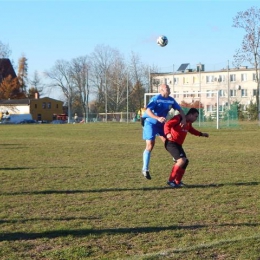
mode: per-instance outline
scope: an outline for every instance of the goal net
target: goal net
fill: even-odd
[[[185,113],[192,107],[199,109],[199,117],[195,123],[194,121],[194,125],[205,127],[216,127],[217,129],[221,128],[230,127],[234,127],[238,126],[238,108],[236,103],[230,104],[227,97],[220,96],[218,91],[214,91],[200,92],[201,91],[185,92],[175,92],[171,94],[171,95],[181,106]],[[144,98],[144,106],[146,107],[151,97],[160,93],[145,93]],[[171,110],[168,115],[168,119],[175,115],[178,111]]]
[[[132,112],[115,112],[111,113],[98,113],[96,122],[97,121],[106,122],[134,122],[136,117],[136,113]]]

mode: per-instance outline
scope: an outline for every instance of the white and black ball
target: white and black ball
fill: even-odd
[[[168,38],[166,36],[162,35],[160,36],[159,36],[157,40],[157,44],[162,47],[165,47],[168,43]]]

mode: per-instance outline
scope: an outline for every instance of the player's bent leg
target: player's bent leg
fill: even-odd
[[[179,184],[178,185],[175,181],[177,173],[177,171],[179,167],[176,163],[175,163],[172,168],[172,170],[170,174],[169,179],[167,182],[168,185],[172,188],[178,188],[180,187]]]
[[[184,169],[186,169],[189,163],[189,161],[186,157],[186,160],[182,167]]]
[[[186,185],[182,182],[183,175],[185,174],[185,170],[188,165],[189,161],[187,158],[183,157],[184,158],[180,158],[177,163],[178,165],[178,167],[176,171],[176,175],[175,180],[176,184],[177,184],[181,187],[182,187]]]

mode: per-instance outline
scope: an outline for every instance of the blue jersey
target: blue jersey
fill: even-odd
[[[166,117],[168,113],[172,108],[175,110],[180,110],[181,108],[174,98],[170,97],[170,96],[166,98],[162,96],[159,94],[160,95],[153,96],[150,100],[146,108],[146,109],[148,108],[157,116],[162,117]],[[151,120],[152,121],[156,121],[154,122],[155,124],[157,120],[153,119],[151,119],[149,115],[145,112],[142,117],[145,118],[150,118]]]

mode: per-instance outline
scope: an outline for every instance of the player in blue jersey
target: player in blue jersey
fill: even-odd
[[[143,139],[146,140],[146,147],[143,153],[143,164],[142,173],[146,178],[150,180],[151,178],[149,170],[149,166],[151,154],[155,144],[155,139],[158,135],[164,143],[166,139],[164,133],[164,124],[166,121],[166,117],[168,113],[171,109],[178,110],[182,118],[180,123],[183,127],[186,123],[186,118],[184,113],[179,104],[175,100],[174,98],[170,97],[170,89],[168,85],[162,84],[159,88],[160,94],[152,97],[147,106],[145,112],[142,117],[143,125]]]

